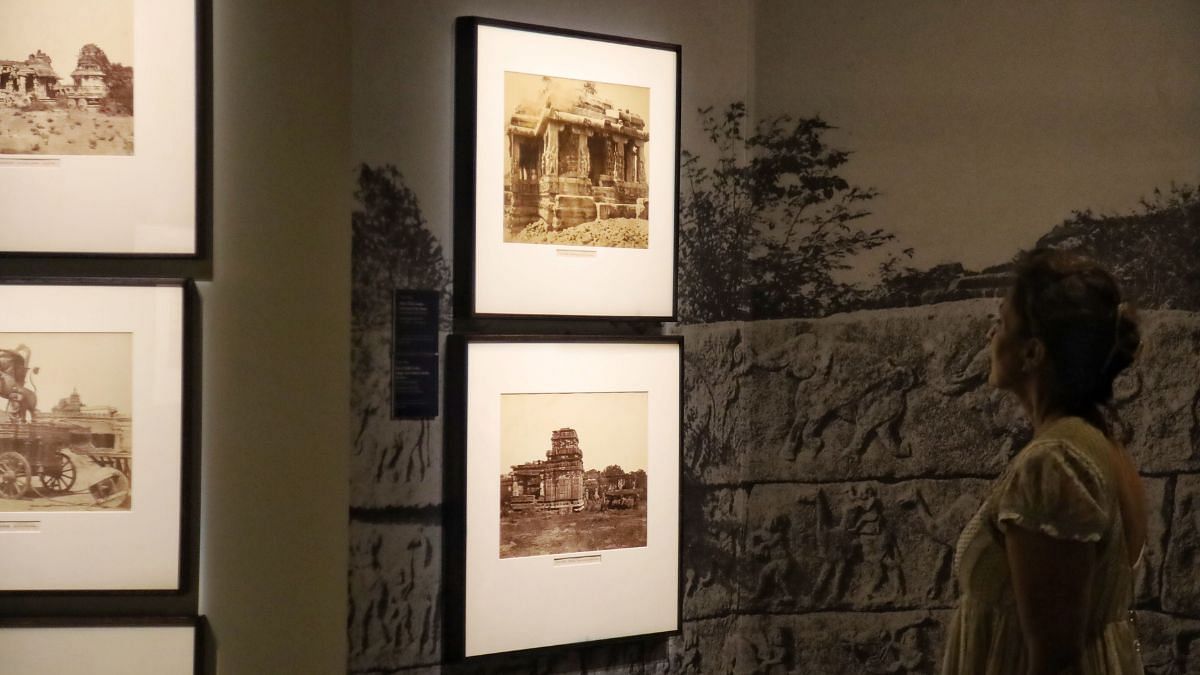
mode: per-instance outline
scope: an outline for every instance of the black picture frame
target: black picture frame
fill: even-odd
[[[448,662],[486,663],[490,660],[511,658],[589,645],[660,640],[680,633],[682,625],[682,442],[684,385],[683,336],[511,335],[476,335],[454,334],[448,337],[444,447],[444,534],[442,591],[444,600],[443,657]],[[545,644],[534,647],[471,653],[467,641],[469,509],[475,508],[470,501],[469,475],[471,458],[468,444],[472,415],[468,408],[471,346],[480,344],[523,345],[550,347],[581,345],[669,346],[674,348],[677,377],[672,379],[670,394],[678,406],[669,422],[674,425],[672,457],[676,476],[668,482],[675,495],[674,509],[668,509],[674,521],[672,530],[675,559],[670,567],[675,578],[673,606],[669,607],[674,626],[645,633],[601,636],[579,641]],[[635,602],[637,613],[646,612],[650,602]],[[521,612],[510,612],[511,622],[522,621]],[[482,503],[484,498],[476,496],[476,503]],[[542,555],[543,560],[554,555]]]
[[[104,634],[106,629],[131,629],[136,631],[179,628],[188,629],[191,635],[190,653],[181,654],[181,660],[190,660],[192,675],[200,675],[206,672],[208,640],[206,636],[206,619],[201,616],[130,617],[124,616],[70,617],[20,617],[0,617],[0,639],[22,629],[42,629],[57,632],[69,633],[77,629],[85,629],[91,639],[102,641],[111,640],[113,636]],[[91,665],[87,672],[108,672],[132,675],[168,675],[150,668],[152,664],[144,664],[148,669],[143,671],[129,670],[118,664],[100,663]],[[39,652],[39,656],[49,661],[62,658],[60,653]],[[18,635],[11,641],[19,649],[27,641]],[[11,661],[14,656],[11,650],[5,650],[6,658]],[[147,639],[158,641],[161,637],[148,635]],[[138,655],[131,655],[129,661],[139,661]],[[185,675],[180,672],[173,672],[169,675]],[[51,669],[66,667],[60,666],[47,666]],[[113,670],[103,670],[107,667]]]
[[[471,16],[456,19],[454,218],[455,316],[470,319],[526,317],[631,321],[674,321],[677,314],[677,271],[680,156],[680,97],[682,53],[681,45]],[[514,31],[518,38],[559,40],[564,45],[611,46],[671,57],[675,68],[668,78],[672,90],[668,96],[650,99],[673,108],[665,125],[652,116],[646,128],[657,139],[666,128],[669,145],[660,155],[651,147],[650,177],[644,190],[667,195],[670,212],[667,216],[649,215],[663,213],[663,209],[644,204],[649,239],[644,254],[625,255],[630,249],[563,244],[555,246],[497,242],[505,227],[503,214],[488,215],[493,236],[481,237],[478,227],[480,209],[477,188],[497,181],[481,180],[479,153],[490,145],[480,142],[478,118],[480,62],[495,63],[494,55],[481,54],[480,30]],[[589,281],[581,283],[588,301],[546,296],[575,278],[574,273],[582,269]],[[512,296],[526,299],[481,300],[481,288],[492,294],[504,286]],[[495,156],[496,163],[487,162],[487,175],[502,183],[501,156]],[[500,137],[505,112],[500,103],[495,136]],[[587,265],[563,262],[571,257],[594,257]],[[489,263],[481,270],[476,258],[498,261],[496,270]],[[481,244],[503,253],[484,257]],[[657,162],[669,165],[669,173],[656,174]],[[625,82],[596,79],[600,82],[625,86]],[[669,237],[660,236],[669,222]],[[590,81],[581,72],[576,81]],[[669,301],[656,300],[669,292]],[[598,218],[601,207],[593,200]],[[529,308],[529,298],[539,306]],[[566,75],[552,75],[556,78],[571,79]],[[592,61],[611,63],[607,58]]]
[[[11,617],[75,619],[105,617],[126,619],[195,615],[198,607],[200,490],[200,404],[201,330],[198,295],[194,281],[174,278],[76,278],[45,280],[4,277],[0,279],[0,295],[23,288],[52,292],[58,289],[68,292],[74,289],[110,291],[118,298],[123,291],[147,294],[161,291],[168,300],[162,307],[167,312],[179,311],[178,316],[165,319],[167,326],[178,320],[178,345],[169,346],[178,349],[178,457],[169,461],[178,471],[166,477],[168,491],[177,480],[177,506],[171,493],[162,504],[178,511],[174,523],[165,519],[157,525],[177,530],[177,546],[159,550],[161,560],[173,555],[175,571],[170,580],[153,587],[118,587],[110,584],[94,588],[79,586],[64,588],[49,586],[25,587],[14,581],[0,591],[0,618]],[[82,561],[94,566],[103,563],[103,556],[112,552],[101,548],[90,548],[97,559]],[[0,512],[0,520],[20,522],[22,510]],[[10,329],[11,323],[0,322],[0,332],[18,332]],[[28,536],[20,533],[0,536]],[[139,498],[135,487],[132,498]],[[0,550],[7,548],[0,539]]]
[[[174,277],[211,275],[212,225],[213,204],[212,189],[213,128],[212,107],[212,0],[170,0],[174,5],[166,11],[191,11],[191,30],[172,37],[176,40],[189,41],[193,45],[195,69],[191,72],[191,88],[194,104],[193,133],[184,140],[194,146],[194,160],[190,173],[194,203],[189,223],[179,222],[171,226],[182,229],[190,227],[190,251],[177,245],[165,246],[160,249],[127,250],[118,248],[77,250],[46,245],[35,247],[11,246],[0,243],[0,260],[8,261],[9,274],[25,274],[25,270],[38,270],[43,263],[50,262],[65,274],[96,276],[142,278],[167,274]],[[130,221],[126,210],[106,214],[114,221]],[[96,221],[86,223],[64,224],[60,227],[96,227]],[[65,201],[78,198],[62,193],[61,199]],[[29,226],[45,226],[45,222],[31,222]],[[163,7],[164,3],[148,6]]]

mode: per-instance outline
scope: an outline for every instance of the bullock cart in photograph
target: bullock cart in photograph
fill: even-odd
[[[0,422],[0,498],[15,499],[34,496],[34,490],[55,493],[68,492],[75,484],[77,467],[66,450],[89,443],[90,435],[88,429],[81,426],[56,423],[26,422]]]

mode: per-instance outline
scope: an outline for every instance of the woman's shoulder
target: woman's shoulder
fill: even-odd
[[[1098,541],[1107,530],[1113,511],[1113,488],[1112,475],[1090,449],[1096,443],[1089,433],[1072,423],[1063,424],[1059,421],[1046,428],[1015,457],[997,493],[997,522],[1002,532],[1009,523],[1046,533],[1053,537],[1085,541]]]
[[[1013,462],[1026,461],[1045,454],[1060,455],[1064,454],[1085,457],[1091,463],[1099,464],[1101,469],[1108,463],[1113,442],[1102,431],[1080,417],[1062,417],[1047,425],[1015,458]]]

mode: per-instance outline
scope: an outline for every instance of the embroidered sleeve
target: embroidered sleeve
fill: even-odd
[[[1108,529],[1110,518],[1105,482],[1099,469],[1090,457],[1064,442],[1050,441],[1033,444],[1020,453],[1006,483],[1002,486],[997,503],[997,526],[1004,532],[1010,524],[1055,538],[1083,542],[1097,542]]]

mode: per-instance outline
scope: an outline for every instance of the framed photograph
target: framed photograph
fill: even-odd
[[[457,312],[460,316],[541,316],[671,320],[675,313],[675,279],[678,207],[680,46],[604,35],[463,16],[457,26],[455,251]]]
[[[588,642],[669,634],[680,629],[679,562],[682,338],[452,336],[451,340],[447,435],[447,525],[446,560],[447,625],[444,631],[448,658],[472,657]]]
[[[0,283],[0,406],[0,552],[5,571],[0,577],[0,608],[20,607],[12,597],[43,593],[140,592],[179,593],[192,585],[184,581],[195,546],[191,456],[185,442],[185,315],[189,288],[178,282],[129,282],[123,285]],[[51,599],[33,597],[36,613],[52,606]]]
[[[209,0],[40,0],[29,3],[8,3],[0,27],[0,204],[0,254],[47,255],[198,256],[200,223],[207,221],[208,111],[207,58]]]
[[[104,618],[83,620],[39,619],[0,619],[0,651],[3,655],[3,672],[9,675],[41,675],[51,672],[85,672],[89,675],[194,675],[202,672],[201,625],[197,619],[186,617],[155,619]]]

